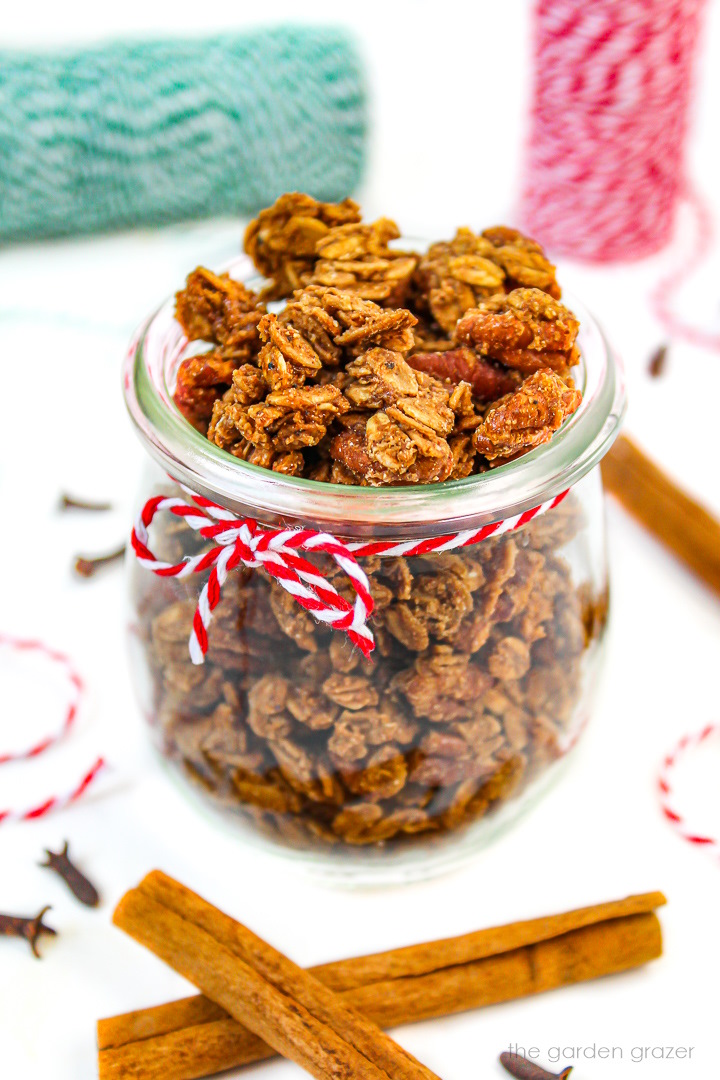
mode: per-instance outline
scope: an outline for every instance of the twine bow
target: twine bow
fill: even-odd
[[[328,533],[302,529],[264,530],[252,519],[238,518],[225,509],[200,496],[191,495],[192,503],[176,497],[155,497],[146,503],[133,529],[131,543],[139,562],[157,575],[182,578],[210,570],[209,577],[201,592],[193,620],[189,649],[193,663],[202,664],[208,648],[208,629],[228,574],[240,564],[253,569],[263,569],[305,609],[318,620],[346,633],[367,657],[374,650],[374,638],[366,623],[374,607],[367,577],[349,548]],[[160,562],[149,549],[148,529],[156,514],[168,510],[206,539],[214,542],[211,548],[178,564]],[[299,551],[329,554],[347,577],[355,593],[355,601],[351,604]]]
[[[557,506],[567,495],[567,490],[522,514],[491,523],[481,528],[418,541],[373,541],[344,544],[328,533],[305,529],[266,530],[252,519],[235,517],[230,511],[188,490],[191,503],[179,497],[153,497],[144,505],[131,534],[131,545],[140,564],[160,576],[184,578],[210,570],[209,578],[200,593],[189,642],[192,663],[202,664],[208,649],[208,628],[221,597],[222,588],[230,572],[241,564],[252,569],[263,569],[306,610],[317,620],[345,633],[367,658],[375,648],[374,636],[366,624],[374,605],[367,576],[357,561],[357,557],[373,555],[415,556],[447,551],[477,543],[487,538],[521,528],[537,516]],[[160,561],[150,549],[148,530],[155,516],[162,511],[170,512],[214,544],[208,550],[174,564]],[[356,596],[351,604],[316,567],[301,555],[300,551],[329,554],[349,580]]]

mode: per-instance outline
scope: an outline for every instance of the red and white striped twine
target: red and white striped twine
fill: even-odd
[[[188,491],[192,503],[178,497],[155,496],[145,504],[132,530],[131,545],[140,564],[160,576],[184,578],[210,570],[208,580],[201,590],[193,621],[189,649],[193,663],[202,664],[208,649],[208,629],[228,574],[239,565],[264,570],[317,620],[346,633],[352,642],[368,657],[374,649],[374,637],[366,622],[374,609],[367,576],[357,561],[359,557],[374,555],[414,556],[447,551],[477,543],[487,538],[520,528],[537,516],[557,506],[567,495],[567,491],[519,515],[476,529],[419,541],[379,541],[343,543],[329,533],[306,529],[265,530],[255,520],[236,517],[229,511],[205,498]],[[205,538],[215,542],[211,549],[174,564],[159,561],[149,547],[149,528],[155,516],[163,510],[172,513]],[[329,554],[347,577],[355,593],[355,602],[350,604],[300,551]]]
[[[662,764],[658,779],[658,786],[662,811],[665,817],[682,838],[693,845],[710,849],[720,856],[720,839],[703,833],[699,833],[689,828],[686,816],[676,806],[672,785],[673,774],[679,762],[687,753],[704,745],[709,739],[720,735],[720,725],[710,724],[697,733],[689,734],[682,737],[674,748],[665,758]]]
[[[521,216],[531,232],[557,252],[598,261],[637,259],[659,250],[669,240],[677,201],[684,190],[685,163],[684,156],[694,59],[705,0],[537,0],[534,11],[534,78]]]
[[[100,756],[92,766],[70,790],[62,794],[52,796],[40,803],[23,810],[0,810],[0,824],[15,822],[36,820],[49,814],[65,808],[77,802],[106,767],[106,761]]]
[[[8,648],[21,653],[34,653],[61,669],[69,688],[68,698],[64,707],[62,721],[58,728],[23,750],[0,753],[0,765],[36,758],[60,741],[70,732],[75,722],[84,690],[84,683],[67,656],[35,640],[22,640],[0,633],[0,648]],[[106,765],[103,758],[98,758],[94,764],[70,790],[60,795],[51,796],[38,804],[22,810],[0,809],[0,824],[16,821],[26,821],[36,819],[63,808],[79,800]]]
[[[705,0],[540,0],[534,7],[534,70],[531,115],[525,154],[524,182],[519,216],[526,229],[553,252],[596,262],[635,260],[656,253],[671,240],[677,206],[684,200],[691,210],[693,234],[687,252],[675,258],[671,275],[660,281],[652,293],[653,310],[671,336],[720,351],[720,332],[691,325],[673,313],[673,298],[706,255],[712,243],[713,225],[711,215],[686,178],[685,149],[693,87],[693,72]]]

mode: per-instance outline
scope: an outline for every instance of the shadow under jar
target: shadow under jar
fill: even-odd
[[[458,481],[414,487],[349,487],[284,476],[230,457],[192,428],[171,401],[175,374],[187,347],[169,302],[141,328],[128,358],[125,383],[129,411],[150,456],[140,503],[156,495],[189,498],[170,478],[262,528],[303,528],[326,531],[348,544],[373,541],[418,542],[513,519],[569,490],[559,504],[516,528],[463,547],[410,556],[394,554],[360,556],[376,606],[369,622],[377,647],[368,660],[341,632],[318,622],[263,570],[239,566],[229,574],[209,627],[205,664],[193,664],[188,647],[196,605],[208,573],[163,578],[131,560],[132,655],[135,686],[159,751],[200,795],[252,837],[335,878],[372,882],[425,876],[460,860],[493,837],[544,791],[576,743],[592,709],[608,603],[602,488],[598,464],[617,434],[626,403],[615,361],[595,321],[574,297],[568,301],[580,319],[581,366],[574,372],[583,403],[548,444],[502,467]],[[179,518],[163,512],[149,526],[149,546],[158,559],[174,564],[201,552],[208,543]],[[348,579],[328,554],[307,556],[343,596],[354,598]],[[232,275],[246,280],[249,266],[243,258],[233,265]]]

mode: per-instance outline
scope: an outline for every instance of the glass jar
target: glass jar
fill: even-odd
[[[336,877],[375,881],[420,877],[463,858],[507,825],[543,791],[567,759],[591,712],[607,613],[608,591],[600,462],[617,434],[626,401],[613,356],[597,324],[579,301],[567,300],[580,319],[581,362],[575,374],[584,402],[547,445],[490,472],[442,484],[393,488],[349,487],[285,476],[232,458],[192,428],[171,401],[176,371],[188,348],[169,301],[141,328],[128,356],[124,385],[130,414],[151,458],[139,504],[157,495],[189,498],[180,486],[261,527],[324,530],[347,544],[371,541],[418,542],[513,520],[570,489],[558,505],[516,527],[464,547],[410,556],[394,553],[360,557],[376,606],[370,622],[377,648],[367,660],[340,630],[318,622],[262,568],[231,570],[210,623],[205,663],[193,664],[188,647],[196,606],[209,571],[184,577],[159,576],[132,559],[130,569],[133,679],[156,746],[189,788],[254,839]],[[149,547],[159,559],[173,564],[201,553],[208,543],[181,518],[163,512],[149,525]],[[306,556],[349,598],[348,580],[328,554]],[[253,284],[250,263],[241,257],[230,273]]]

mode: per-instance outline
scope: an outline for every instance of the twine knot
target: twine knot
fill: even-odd
[[[202,664],[208,649],[208,629],[228,575],[240,565],[266,572],[307,611],[317,620],[345,633],[366,657],[375,649],[374,638],[366,623],[374,608],[368,578],[349,548],[330,534],[306,529],[265,529],[252,519],[236,517],[228,510],[202,497],[190,493],[191,503],[179,497],[154,497],[145,504],[132,531],[131,543],[138,561],[157,575],[181,578],[210,571],[199,597],[189,642],[192,663]],[[148,529],[155,515],[163,511],[171,512],[212,543],[211,547],[176,564],[161,562],[150,549]],[[335,587],[301,552],[329,554],[346,576],[355,594],[354,604],[342,596]]]

